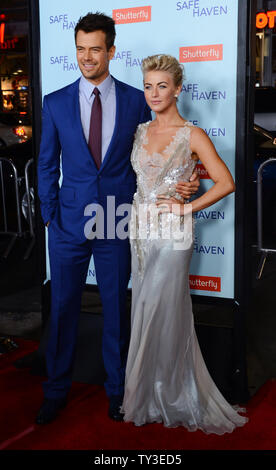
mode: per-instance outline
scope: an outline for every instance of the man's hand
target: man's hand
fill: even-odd
[[[200,179],[199,175],[195,169],[194,171],[189,181],[190,182],[179,182],[176,186],[176,192],[181,195],[184,199],[190,199],[191,196],[197,193],[198,190],[200,185]]]

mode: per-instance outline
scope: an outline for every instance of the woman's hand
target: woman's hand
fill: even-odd
[[[175,187],[177,193],[181,195],[184,199],[190,199],[191,196],[197,193],[198,190],[200,185],[200,178],[198,173],[196,169],[195,169],[189,181],[190,182],[181,182],[177,183],[176,188]]]
[[[161,213],[172,213],[179,216],[184,214],[184,206],[183,202],[182,202],[176,198],[173,197],[169,198],[167,196],[163,195],[159,195],[157,198],[156,206],[158,207],[158,212]]]

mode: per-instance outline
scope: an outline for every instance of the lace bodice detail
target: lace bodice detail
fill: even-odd
[[[178,129],[168,145],[161,154],[156,152],[149,154],[145,147],[147,144],[147,132],[150,121],[139,125],[136,132],[134,145],[131,157],[131,162],[137,177],[137,192],[134,198],[140,202],[155,202],[158,194],[164,194],[168,196],[180,197],[175,191],[175,186],[178,181],[188,181],[193,172],[196,164],[195,160],[191,158],[190,139],[190,132],[192,124],[188,122]]]
[[[139,125],[136,132],[134,145],[131,157],[131,162],[137,177],[137,191],[134,196],[130,225],[130,239],[132,247],[135,251],[139,261],[139,275],[143,277],[146,254],[150,248],[152,242],[162,243],[166,241],[176,240],[191,244],[193,236],[193,219],[190,220],[191,226],[186,223],[186,233],[184,229],[184,216],[171,213],[156,214],[154,208],[157,209],[156,202],[158,195],[164,195],[169,198],[173,196],[181,200],[181,196],[175,191],[176,184],[180,181],[189,181],[197,162],[191,157],[190,140],[190,132],[192,124],[188,122],[178,130],[162,153],[149,154],[145,146],[147,142],[147,130],[150,122]]]

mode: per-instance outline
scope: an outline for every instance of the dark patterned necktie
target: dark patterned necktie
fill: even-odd
[[[100,93],[98,88],[94,88],[93,93],[95,95],[91,111],[90,125],[88,146],[93,157],[96,165],[99,170],[102,160],[102,109],[100,97]]]

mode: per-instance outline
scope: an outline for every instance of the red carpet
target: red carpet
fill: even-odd
[[[35,343],[15,340],[20,345],[19,349],[0,356],[0,450],[13,450],[125,450],[136,449],[167,450],[276,450],[276,380],[271,380],[264,385],[246,406],[249,422],[243,427],[223,436],[207,435],[200,431],[191,434],[183,428],[167,429],[160,424],[153,424],[139,427],[129,424],[112,422],[107,416],[108,402],[103,387],[84,384],[74,383],[70,395],[70,400],[67,407],[61,412],[59,418],[54,422],[45,426],[34,425],[34,420],[42,399],[41,377],[32,376],[27,369],[16,369],[13,364],[16,359],[35,349]]]

